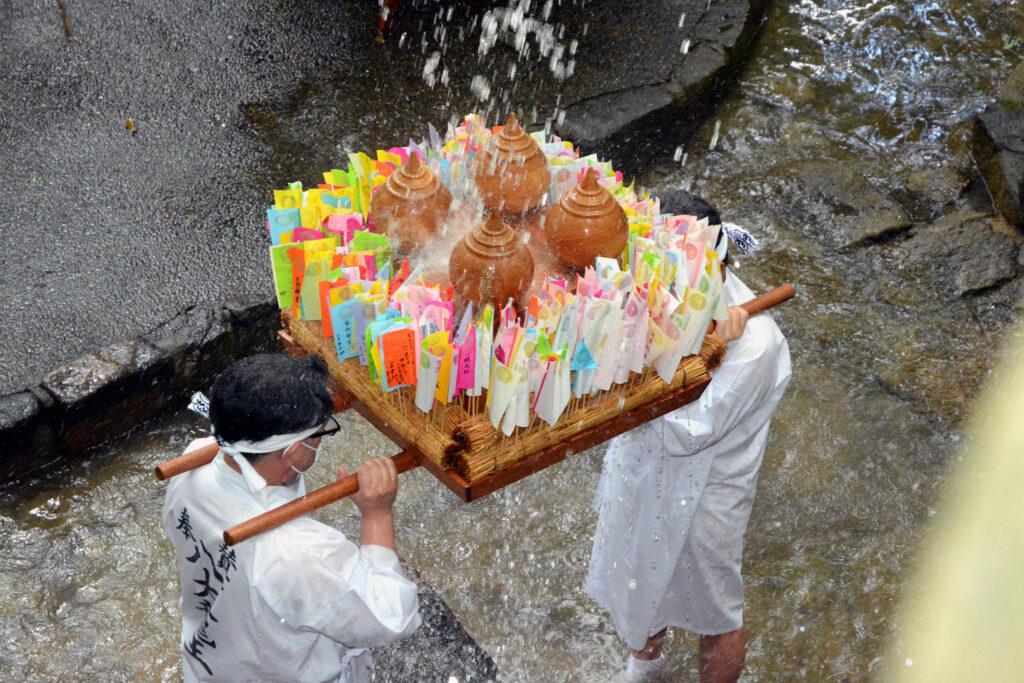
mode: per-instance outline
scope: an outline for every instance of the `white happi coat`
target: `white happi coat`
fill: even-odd
[[[402,574],[395,551],[377,545],[356,546],[337,530],[304,516],[231,547],[222,541],[223,530],[305,494],[302,477],[292,486],[265,486],[254,491],[244,477],[229,466],[220,452],[210,464],[173,478],[168,486],[163,513],[163,528],[175,547],[181,584],[183,680],[280,681],[368,681],[373,660],[364,648],[382,645],[410,635],[419,625],[417,587]],[[190,449],[209,441],[191,443]]]
[[[595,502],[598,515],[586,593],[608,610],[619,635],[632,649],[642,650],[648,638],[669,625],[706,635],[730,632],[741,626],[743,597],[740,570],[742,544],[772,415],[792,374],[788,346],[778,327],[767,313],[750,317],[742,337],[728,344],[725,359],[698,400],[613,440],[609,445]],[[733,306],[753,298],[753,293],[730,272],[725,281],[726,302]]]

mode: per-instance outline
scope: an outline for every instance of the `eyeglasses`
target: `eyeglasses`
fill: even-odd
[[[338,433],[341,429],[340,425],[332,415],[329,419],[333,424],[335,426],[322,429],[310,435],[307,439],[312,439],[326,437]]]

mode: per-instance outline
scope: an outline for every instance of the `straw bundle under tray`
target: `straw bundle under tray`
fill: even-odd
[[[353,358],[339,363],[332,338],[324,338],[319,321],[299,321],[291,308],[282,311],[282,322],[296,342],[308,352],[324,357],[332,376],[350,393],[390,429],[412,444],[439,469],[455,471],[465,481],[472,483],[510,466],[534,454],[680,388],[706,382],[711,371],[722,361],[725,345],[712,337],[705,337],[700,354],[682,359],[670,386],[649,368],[626,383],[594,395],[572,400],[553,428],[534,415],[529,427],[516,429],[509,438],[493,428],[484,405],[484,397],[465,398],[447,405],[438,404],[428,413],[421,412],[413,403],[415,388],[405,387],[385,393],[370,381],[367,370]]]

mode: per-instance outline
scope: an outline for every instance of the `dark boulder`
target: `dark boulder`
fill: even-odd
[[[25,472],[35,469],[52,461],[56,456],[55,451],[56,437],[49,421],[47,407],[30,390],[0,397],[0,436],[4,445],[0,450],[0,482],[7,481]]]
[[[1019,261],[1023,237],[1008,225],[1001,216],[975,213],[956,213],[917,230],[901,246],[897,269],[901,278],[921,285],[940,302],[944,298],[977,294],[1006,283],[1015,278],[1021,267]]]
[[[1024,64],[1021,64],[1013,73],[1001,92],[999,101],[990,105],[977,117],[974,152],[979,168],[991,195],[995,207],[1011,224],[1024,229],[1024,129]]]

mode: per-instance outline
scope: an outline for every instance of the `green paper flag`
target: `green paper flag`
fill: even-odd
[[[270,246],[270,251],[279,307],[281,310],[294,305],[294,287],[292,277],[292,261],[287,250],[295,245],[289,244]]]

